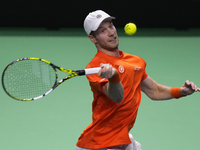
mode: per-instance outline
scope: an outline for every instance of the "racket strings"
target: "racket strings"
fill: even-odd
[[[7,92],[14,97],[22,99],[28,99],[37,97],[44,94],[52,88],[56,81],[57,75],[52,67],[48,64],[44,62],[35,60],[23,60],[25,61],[20,61],[16,63],[15,63],[9,67],[7,69],[4,76],[4,86]]]

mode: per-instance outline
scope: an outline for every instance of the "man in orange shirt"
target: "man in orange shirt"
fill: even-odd
[[[86,68],[101,67],[101,68],[97,75],[93,75],[87,76],[90,84],[94,99],[92,105],[92,110],[93,112],[92,117],[93,121],[82,133],[77,143],[75,150],[114,150],[141,150],[141,146],[133,137],[129,132],[134,125],[141,99],[141,90],[151,99],[156,100],[165,100],[175,98],[179,98],[191,94],[200,90],[193,82],[186,81],[182,87],[170,87],[156,83],[155,81],[146,74],[146,62],[141,58],[137,56],[128,54],[119,50],[118,47],[119,42],[116,29],[112,22],[113,17],[112,17],[103,11],[98,10],[91,13],[89,13],[84,22],[84,28],[90,40],[95,44],[98,51],[95,56],[87,66]]]

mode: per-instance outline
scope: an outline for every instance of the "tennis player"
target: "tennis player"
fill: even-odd
[[[193,82],[186,81],[182,87],[170,87],[159,84],[147,75],[145,67],[146,67],[146,62],[140,57],[123,52],[118,49],[119,42],[116,29],[112,21],[116,17],[113,17],[101,10],[97,10],[88,14],[84,22],[84,28],[89,38],[95,45],[97,49],[97,53],[86,68],[101,67],[101,68],[97,75],[93,75],[87,76],[90,84],[94,99],[93,98],[92,109],[93,112],[92,117],[93,121],[82,133],[78,140],[75,150],[141,150],[141,146],[139,142],[135,141],[133,137],[129,132],[134,125],[141,99],[141,91],[145,93],[151,100],[166,100],[174,98],[180,98],[194,93],[200,90]]]

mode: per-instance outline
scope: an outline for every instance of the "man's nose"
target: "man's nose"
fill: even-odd
[[[111,36],[115,33],[114,32],[112,29],[108,29],[108,35]]]

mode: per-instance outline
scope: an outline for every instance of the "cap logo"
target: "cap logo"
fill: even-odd
[[[103,16],[99,14],[95,17],[98,19],[99,19]]]

